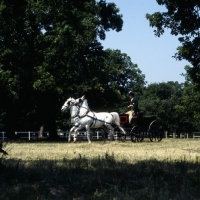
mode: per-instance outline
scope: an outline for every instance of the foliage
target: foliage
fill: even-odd
[[[194,82],[200,83],[200,66],[199,62],[200,58],[200,27],[200,0],[194,0],[190,1],[186,0],[157,0],[157,3],[166,7],[167,11],[162,13],[160,12],[156,12],[153,14],[146,14],[146,18],[149,20],[150,26],[156,28],[154,31],[156,36],[161,36],[166,28],[170,29],[172,35],[179,36],[179,40],[182,45],[177,48],[178,52],[176,53],[174,57],[179,60],[185,59],[191,63],[193,67],[188,71],[190,75]]]
[[[99,68],[98,76],[95,77],[96,81],[96,85],[91,87],[98,87],[98,98],[93,97],[94,93],[94,90],[90,90],[93,92],[88,93],[87,97],[88,97],[91,106],[98,108],[100,104],[106,107],[116,108],[127,98],[129,90],[139,91],[140,93],[145,84],[145,80],[144,82],[145,77],[140,70],[136,64],[133,64],[130,58],[127,54],[123,53],[119,50],[106,49],[104,53],[102,64]],[[111,99],[112,96],[115,99],[114,102]],[[95,73],[97,72],[95,68]],[[88,76],[88,80],[90,79]]]
[[[139,107],[141,111],[145,111],[146,115],[156,115],[157,119],[162,122],[166,130],[170,131],[185,132],[191,133],[193,131],[199,131],[200,127],[200,122],[199,124],[200,116],[200,94],[198,85],[194,82],[190,75],[190,71],[191,67],[189,66],[185,66],[186,74],[184,74],[185,78],[185,83],[180,84],[177,82],[158,83],[154,83],[149,85],[143,89],[143,95],[138,95],[139,99]]]
[[[194,130],[200,130],[200,92],[198,87],[197,84],[192,81],[188,72],[190,69],[189,65],[185,67],[186,71],[185,78],[186,80],[185,85],[183,90],[183,94],[180,100],[179,104],[176,105],[175,108],[178,115],[184,123],[185,124],[191,127],[193,127]]]
[[[157,119],[161,121],[163,124],[165,128],[165,130],[169,130],[173,131],[181,127],[183,128],[179,117],[177,116],[175,108],[176,105],[179,104],[183,89],[183,84],[179,84],[178,82],[171,82],[163,83],[165,82],[161,83],[153,83],[149,85],[143,90],[143,94],[139,99],[139,107],[141,111],[146,111],[144,112],[148,115],[156,115]]]
[[[128,57],[119,52],[112,59],[115,64],[120,56],[124,59],[122,69],[114,70],[114,67],[108,65],[108,61],[105,59],[110,59],[111,51],[104,51],[99,41],[106,38],[106,31],[112,30],[121,31],[123,23],[122,16],[114,3],[107,3],[103,0],[98,1],[92,0],[79,1],[75,0],[61,1],[37,0],[39,1],[22,0],[18,1],[12,0],[7,1],[3,0],[0,6],[0,20],[1,24],[0,33],[0,107],[0,129],[5,129],[10,139],[14,134],[14,130],[38,130],[41,125],[44,125],[45,129],[50,131],[50,136],[55,136],[56,132],[56,123],[62,118],[60,109],[65,99],[72,95],[77,96],[85,94],[94,99],[91,103],[94,105],[106,104],[107,105],[111,96],[110,91],[115,91],[112,93],[113,97],[117,91],[124,93],[122,86],[117,87],[116,81],[121,82],[128,79],[141,80],[141,85],[144,81],[144,77],[136,66],[130,67],[132,64]],[[138,78],[134,79],[127,73],[121,77],[119,72],[128,69],[134,71],[130,73],[138,74]],[[102,99],[98,97],[104,94],[105,90],[109,94]],[[105,79],[100,79],[108,75],[112,69],[113,74]],[[116,102],[120,102],[120,94],[116,98]]]

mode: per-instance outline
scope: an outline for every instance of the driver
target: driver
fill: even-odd
[[[138,105],[138,100],[135,96],[133,92],[129,92],[130,104],[126,107],[130,109],[132,109],[125,114],[129,114],[129,123],[131,122],[132,116],[137,116],[138,112],[139,112]]]

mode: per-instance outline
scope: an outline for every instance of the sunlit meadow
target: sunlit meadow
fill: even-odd
[[[199,189],[200,185],[200,150],[199,139],[164,139],[158,143],[152,143],[147,140],[141,143],[133,143],[129,141],[124,142],[116,141],[111,142],[107,141],[95,141],[89,145],[86,141],[79,141],[75,143],[69,143],[65,141],[55,142],[40,141],[28,142],[11,142],[4,144],[4,148],[9,155],[1,159],[0,181],[2,185],[0,189],[0,199],[84,199],[141,199],[157,199],[161,200],[190,199],[200,199],[200,193]]]

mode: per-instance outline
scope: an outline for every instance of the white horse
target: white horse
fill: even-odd
[[[84,128],[86,129],[88,142],[91,143],[90,136],[90,128],[92,129],[99,128],[103,128],[108,134],[110,130],[113,138],[114,134],[114,129],[111,125],[115,125],[125,134],[126,134],[124,130],[120,125],[120,121],[119,114],[115,112],[107,113],[109,112],[101,112],[97,113],[90,111],[87,101],[84,96],[75,100],[72,98],[70,98],[66,101],[61,110],[64,112],[70,108],[71,117],[73,116],[75,123],[73,127],[71,129],[69,135],[69,140],[68,138],[69,142],[71,137],[71,132],[74,131],[76,136],[77,135],[77,131],[82,129]]]

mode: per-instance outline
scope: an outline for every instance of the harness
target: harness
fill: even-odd
[[[87,116],[87,115],[90,111],[90,109],[85,108],[87,109],[85,113],[83,115],[79,115],[78,113],[78,117],[80,118],[84,118],[83,117]],[[79,108],[78,112],[80,112],[80,107],[77,108]],[[84,108],[84,107],[83,106],[83,108]]]
[[[71,119],[73,119],[77,117],[79,112],[79,110],[77,110],[77,111],[72,117],[71,115]]]
[[[88,114],[90,111],[90,109],[86,107],[82,107],[83,108],[87,109],[86,110],[86,112],[84,114],[80,115],[79,116],[80,108],[81,108],[82,104],[79,106],[78,106],[74,104],[70,106],[76,106],[78,109],[76,113],[72,116],[71,115],[71,119],[75,119],[73,118],[78,117],[80,119],[86,117],[86,116],[92,119],[93,119],[91,126],[90,124],[90,128],[96,127],[95,126],[97,121],[104,122],[105,124],[105,121],[103,120],[97,119],[97,118],[94,112],[92,111],[91,111],[93,114],[93,116],[88,115]],[[106,122],[107,123],[111,125],[112,125],[112,123]],[[114,116],[110,113],[112,117]]]

